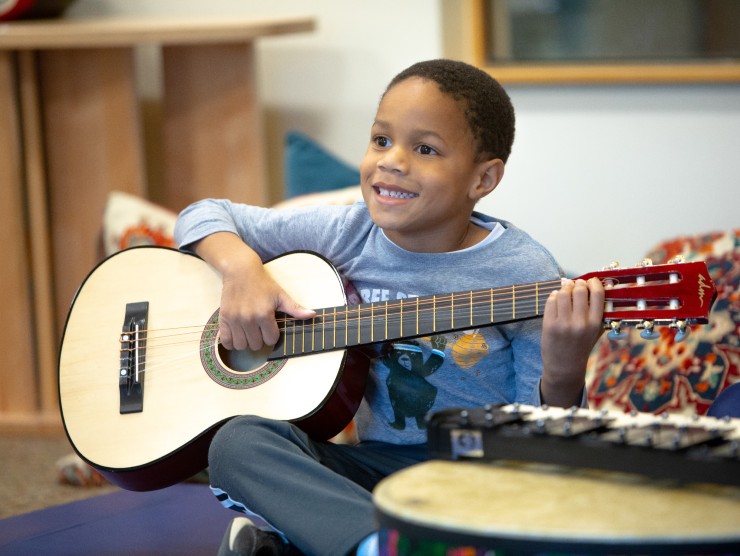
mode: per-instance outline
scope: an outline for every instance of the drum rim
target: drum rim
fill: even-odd
[[[735,551],[740,550],[740,535],[733,538],[661,538],[655,539],[628,537],[612,539],[595,539],[591,537],[575,538],[563,536],[539,536],[508,535],[503,532],[488,532],[484,535],[471,531],[458,531],[442,527],[434,529],[427,524],[421,524],[394,516],[376,508],[376,517],[381,530],[394,530],[409,537],[435,542],[444,542],[456,546],[534,552],[547,551],[601,554],[614,554],[615,550],[620,554],[644,554],[647,549],[651,555],[666,555],[675,556],[700,553],[705,554],[726,554],[728,550]]]

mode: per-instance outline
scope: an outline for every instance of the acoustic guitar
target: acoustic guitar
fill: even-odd
[[[259,351],[230,352],[219,345],[218,314],[222,284],[215,270],[196,256],[161,247],[140,247],[119,252],[100,263],[81,284],[68,314],[59,357],[59,387],[61,411],[66,432],[77,453],[113,483],[131,490],[150,490],[178,483],[206,467],[209,442],[220,426],[235,415],[252,414],[293,422],[316,439],[330,439],[350,422],[362,398],[370,360],[362,348],[377,343],[540,317],[549,293],[560,287],[560,280],[348,306],[341,277],[330,263],[316,254],[305,252],[288,253],[265,264],[265,268],[297,303],[316,309],[317,317],[304,321],[277,314],[281,333],[279,343]],[[653,326],[670,325],[683,337],[691,324],[705,323],[716,292],[703,262],[604,270],[581,278],[599,277],[608,286],[604,318],[611,335],[621,335],[621,326],[641,326],[646,337],[657,334]]]

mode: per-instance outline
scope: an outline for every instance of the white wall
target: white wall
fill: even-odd
[[[564,267],[577,274],[594,270],[616,259],[626,266],[636,263],[653,244],[675,235],[740,226],[740,202],[736,190],[740,183],[740,161],[737,136],[740,129],[740,84],[695,86],[534,87],[508,86],[518,114],[517,139],[504,181],[480,206],[481,210],[510,220],[525,229],[551,249]],[[442,56],[440,5],[437,0],[310,0],[222,0],[205,3],[200,0],[77,0],[70,15],[102,14],[267,15],[315,15],[319,26],[315,32],[298,36],[269,38],[259,41],[260,89],[273,142],[292,127],[310,134],[350,163],[359,163],[367,142],[369,127],[380,94],[391,76],[417,60]],[[156,78],[143,76],[143,88],[156,87]]]
[[[740,130],[740,85],[676,86],[527,88],[509,87],[518,115],[518,135],[503,183],[481,206],[488,211],[509,218],[546,244],[566,268],[578,274],[598,269],[616,259],[624,266],[636,265],[648,249],[664,239],[683,234],[740,227],[740,151],[738,137]]]

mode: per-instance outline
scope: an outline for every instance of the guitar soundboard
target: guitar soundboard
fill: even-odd
[[[428,421],[428,442],[432,456],[439,459],[492,461],[507,460],[545,463],[577,468],[587,468],[637,474],[683,482],[711,483],[740,486],[740,419],[720,419],[709,417],[672,414],[624,413],[576,408],[567,409],[530,406],[516,404],[465,409],[452,409],[432,414]]]

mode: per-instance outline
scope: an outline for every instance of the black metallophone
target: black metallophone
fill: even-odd
[[[740,419],[719,419],[710,417],[673,414],[624,413],[576,408],[567,409],[529,406],[516,404],[466,409],[451,409],[431,414],[428,420],[428,442],[432,457],[440,459],[489,461],[513,460],[640,474],[657,478],[686,482],[711,483],[740,486]]]

